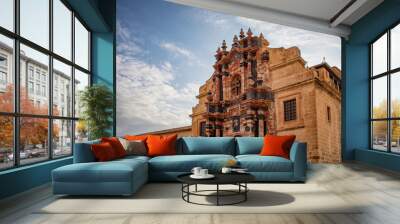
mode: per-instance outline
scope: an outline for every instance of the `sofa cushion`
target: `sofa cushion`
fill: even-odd
[[[94,162],[97,160],[96,159],[92,151],[91,150],[91,145],[94,144],[98,144],[102,141],[98,140],[95,140],[91,141],[75,143],[74,147],[73,160],[74,163],[81,163],[90,162]]]
[[[147,164],[145,161],[138,159],[122,159],[113,161],[103,162],[79,163],[67,165],[56,169],[52,172],[53,177],[53,181],[62,182],[128,182],[132,181],[132,177],[135,172],[143,172],[143,175],[147,175]]]
[[[260,153],[264,143],[264,138],[262,137],[236,137],[236,155],[251,154],[258,154]]]
[[[107,142],[103,142],[98,144],[93,144],[91,145],[91,149],[96,159],[96,161],[100,161],[101,162],[113,160],[118,158],[115,151],[110,143]]]
[[[292,172],[293,170],[293,164],[291,160],[276,156],[270,156],[250,155],[239,155],[235,157],[238,161],[241,168],[247,168],[249,172]]]
[[[115,160],[112,162],[119,162],[117,161],[122,162],[120,161],[128,162],[128,163],[132,161],[139,160],[139,161],[148,162],[148,160],[151,158],[146,156],[133,155],[129,155],[131,156],[126,156],[126,157]]]
[[[104,137],[102,138],[101,139],[102,143],[104,142],[108,142],[112,147],[114,151],[117,158],[121,158],[126,156],[127,154],[123,146],[117,137]]]
[[[119,138],[120,141],[123,146],[125,151],[126,151],[126,155],[138,155],[143,156],[147,155],[147,150],[145,142],[140,140],[127,140],[123,138]]]
[[[154,157],[154,156],[175,155],[176,153],[176,146],[177,134],[172,134],[174,135],[149,135],[146,141],[148,149],[148,156]]]
[[[264,144],[262,149],[260,155],[265,156],[278,156],[290,159],[290,150],[292,145],[295,140],[296,136],[294,135],[277,136],[271,135],[266,135],[264,138]]]
[[[178,154],[192,155],[205,154],[219,154],[234,155],[235,151],[235,143],[233,137],[211,137],[213,138],[207,137],[182,137],[178,143]]]
[[[153,172],[156,171],[171,172],[169,171],[180,172],[190,172],[193,167],[202,167],[214,172],[218,171],[226,164],[229,159],[235,159],[232,155],[219,155],[211,154],[213,155],[207,154],[209,155],[184,155],[164,156],[154,157],[149,160],[149,170]]]

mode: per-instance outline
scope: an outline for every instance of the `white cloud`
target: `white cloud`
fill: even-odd
[[[188,65],[193,65],[206,66],[194,53],[187,49],[182,47],[180,47],[176,44],[171,42],[162,42],[159,46],[163,49],[171,53],[176,57],[182,57],[186,60]]]
[[[190,125],[191,121],[189,114],[191,114],[191,108],[196,102],[196,95],[200,85],[196,83],[189,83],[179,87],[175,86],[175,76],[173,73],[173,65],[167,61],[159,65],[149,64],[129,55],[121,53],[117,55],[117,99],[117,131],[119,135],[139,133],[177,127],[186,125]]]
[[[117,135],[141,133],[145,132],[177,127],[191,124],[190,114],[192,106],[196,104],[196,97],[200,84],[194,83],[188,83],[182,86],[176,86],[176,82],[174,72],[174,66],[168,60],[158,65],[152,64],[140,59],[146,52],[143,41],[132,34],[131,31],[118,22],[117,25],[117,55],[116,59],[117,73]],[[194,60],[195,56],[188,50],[177,46],[172,43],[165,43],[160,46],[172,53]]]
[[[252,19],[241,17],[236,17],[236,21],[245,28],[251,27],[253,33],[257,34],[261,32],[263,33],[265,38],[269,41],[272,47],[288,47],[297,46],[300,48],[303,58],[308,62],[310,66],[321,62],[323,57],[325,57],[327,62],[332,66],[341,66],[341,61],[340,52],[341,54],[340,38],[335,36],[299,29],[280,25]]]
[[[195,56],[188,50],[187,49],[176,46],[174,43],[167,43],[165,42],[160,44],[160,47],[166,50],[175,54],[191,58]]]
[[[189,16],[192,16],[200,22],[209,24],[214,26],[218,28],[219,29],[232,25],[232,18],[234,18],[233,16],[217,13],[207,10],[198,10],[200,11],[196,11],[193,15],[193,13]]]
[[[141,55],[149,53],[140,46],[143,44],[143,40],[132,35],[130,35],[130,31],[118,21],[117,22],[117,54],[122,54],[126,56],[132,56],[130,57]]]

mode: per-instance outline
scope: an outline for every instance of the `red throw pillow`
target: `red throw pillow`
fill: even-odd
[[[266,135],[264,138],[264,144],[262,149],[260,155],[265,156],[278,156],[283,157],[289,159],[290,151],[292,145],[296,137],[295,135],[282,136],[278,136]]]
[[[155,157],[153,156],[170,155],[175,155],[176,153],[176,143],[177,135],[175,134],[176,135],[163,136],[153,135],[149,135],[146,140],[148,148],[148,156]]]
[[[98,144],[93,144],[91,145],[91,149],[97,161],[103,162],[104,161],[109,161],[117,158],[117,155],[116,157],[115,152],[111,144],[107,142],[103,142]]]
[[[103,137],[101,140],[101,142],[109,142],[112,147],[114,151],[117,158],[125,157],[126,155],[126,151],[121,143],[118,138],[114,137]]]

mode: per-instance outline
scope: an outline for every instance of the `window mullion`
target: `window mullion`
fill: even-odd
[[[71,107],[71,117],[75,118],[75,19],[74,21],[75,16],[75,12],[73,11],[72,10],[71,18],[71,22],[72,26],[71,31],[72,38],[71,39],[71,59],[74,66],[71,67],[71,81],[72,79],[71,86],[71,92],[72,90],[71,99],[72,104]],[[77,121],[73,120],[71,126],[72,126],[71,135],[71,145],[72,155],[74,154],[75,136],[75,130],[76,122]]]
[[[387,99],[388,99],[387,102],[388,118],[390,118],[392,117],[391,108],[391,75],[389,72],[387,75]],[[387,71],[391,70],[390,69],[390,45],[390,29],[387,33]],[[388,139],[387,137],[388,142],[388,146],[387,151],[390,152],[391,152],[391,122],[393,122],[389,119],[387,123],[387,132]]]
[[[19,103],[20,97],[20,81],[19,77],[20,71],[20,46],[19,39],[15,37],[14,42],[14,69],[13,67],[14,75],[14,113],[20,113],[20,107]],[[20,166],[20,156],[19,152],[20,138],[19,139],[20,133],[20,118],[15,116],[14,117],[14,127],[13,131],[14,149],[14,166]],[[14,29],[17,35],[19,35],[20,19],[19,20],[20,5],[20,0],[14,0]]]
[[[53,115],[53,63],[53,59],[52,55],[49,55],[49,61],[48,82],[48,98],[49,108],[48,112],[50,116],[48,120],[48,145],[49,159],[53,159],[53,121],[52,117]],[[50,52],[53,52],[53,0],[49,0],[49,48]]]
[[[373,120],[372,122],[373,116],[373,78],[372,80],[373,72],[373,48],[371,44],[369,47],[370,52],[369,59],[370,64],[369,69],[370,69],[369,74],[369,83],[370,87],[369,96],[369,115],[370,119],[369,128],[369,137],[370,149],[373,149],[373,140],[374,142],[373,133]]]

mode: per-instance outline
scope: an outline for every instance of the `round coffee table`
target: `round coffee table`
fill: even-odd
[[[247,193],[249,190],[246,184],[255,180],[255,178],[253,175],[246,173],[235,173],[223,174],[221,173],[213,174],[215,177],[211,179],[194,179],[190,177],[191,173],[188,174],[183,174],[178,176],[176,179],[182,183],[181,192],[182,190],[182,199],[189,203],[201,205],[215,205],[219,206],[228,205],[232,205],[244,202],[247,200]],[[209,204],[197,203],[190,200],[190,196],[216,197],[216,204]],[[234,196],[240,196],[239,200],[229,203],[221,203],[221,197],[231,197]],[[217,189],[213,190],[198,190],[197,185],[215,185]],[[220,189],[220,185],[234,185],[238,186],[237,190],[228,190]],[[190,192],[190,186],[195,186],[195,190]],[[210,192],[214,192],[216,194],[205,194]]]

